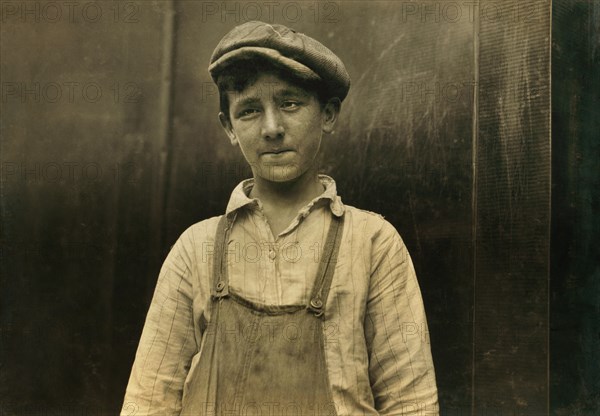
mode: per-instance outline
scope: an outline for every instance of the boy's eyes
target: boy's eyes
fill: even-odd
[[[238,118],[247,118],[257,113],[258,111],[258,110],[253,108],[249,108],[241,111],[237,114]]]
[[[244,108],[237,113],[237,117],[243,119],[247,119],[252,117],[260,112],[260,108]],[[301,102],[294,100],[286,100],[281,103],[280,107],[286,111],[293,111],[297,109],[301,106]]]
[[[298,108],[300,104],[298,101],[292,100],[287,100],[282,103],[282,108],[288,110],[292,110]]]

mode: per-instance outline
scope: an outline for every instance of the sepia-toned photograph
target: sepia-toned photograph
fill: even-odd
[[[0,416],[347,416],[370,415],[443,416],[593,416],[600,414],[600,79],[600,4],[597,0],[488,1],[314,0],[280,1],[126,0],[0,0],[1,275],[0,280]]]

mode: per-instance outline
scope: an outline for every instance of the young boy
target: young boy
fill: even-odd
[[[283,26],[250,21],[231,30],[214,50],[209,70],[220,91],[221,106],[220,121],[233,146],[239,147],[252,170],[253,178],[241,182],[232,193],[224,215],[200,222],[187,229],[175,244],[162,267],[136,356],[123,405],[123,415],[438,415],[437,391],[421,295],[408,251],[394,227],[379,215],[342,204],[333,179],[318,173],[316,163],[323,134],[332,133],[351,82],[343,63],[334,53],[314,39]]]

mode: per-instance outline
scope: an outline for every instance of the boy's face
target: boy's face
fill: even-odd
[[[339,102],[332,100],[322,107],[315,94],[288,82],[275,74],[263,73],[250,85],[240,92],[227,92],[229,103],[229,119],[222,113],[218,116],[233,145],[239,145],[244,156],[252,170],[254,177],[276,182],[292,181],[303,175],[313,167],[319,150],[323,132],[332,132],[339,110]]]

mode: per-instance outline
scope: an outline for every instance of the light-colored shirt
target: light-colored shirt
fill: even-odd
[[[262,304],[277,305],[307,304],[332,215],[344,216],[344,230],[324,319],[325,354],[329,382],[338,415],[382,414],[432,416],[438,414],[437,390],[424,306],[412,262],[406,247],[395,228],[380,215],[343,204],[337,193],[334,180],[326,175],[318,175],[325,191],[300,210],[288,227],[277,236],[273,236],[259,200],[248,197],[254,179],[243,180],[232,193],[225,213],[236,215],[227,245],[227,263],[231,288],[243,297]],[[216,229],[220,217],[214,217],[192,225],[183,233],[172,248],[161,270],[137,351],[125,397],[122,415],[178,415],[188,375],[198,364],[203,329],[210,318],[212,256]]]

